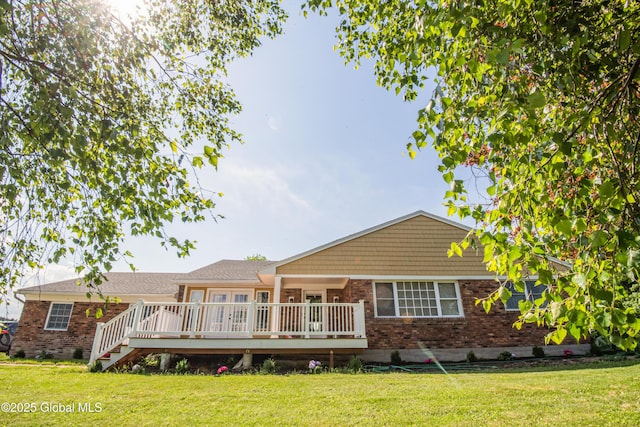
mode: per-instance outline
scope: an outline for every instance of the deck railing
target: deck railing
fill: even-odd
[[[152,303],[140,301],[105,324],[100,322],[97,327],[90,362],[126,343],[129,338],[160,338],[167,337],[190,338],[262,338],[266,337],[309,338],[365,338],[364,302],[354,303],[260,303],[255,302],[243,303]]]

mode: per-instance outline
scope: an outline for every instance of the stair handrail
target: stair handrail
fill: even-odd
[[[139,315],[144,301],[139,300],[137,304],[130,307],[105,323],[98,323],[96,327],[96,332],[93,343],[92,350],[89,362],[91,364],[123,343],[132,335],[137,328],[135,326],[136,318],[139,319]]]

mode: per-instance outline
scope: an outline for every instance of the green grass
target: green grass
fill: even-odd
[[[187,425],[295,425],[328,426],[360,425],[509,426],[640,426],[640,363],[636,360],[629,362],[612,362],[573,366],[569,369],[529,371],[507,370],[479,372],[460,372],[447,376],[435,373],[423,374],[393,373],[388,374],[250,375],[205,376],[141,375],[107,373],[92,374],[79,365],[36,365],[0,364],[0,402],[34,403],[35,413],[0,413],[0,425],[15,426],[63,425],[67,426],[106,425],[126,426]],[[75,413],[45,412],[50,403],[74,406]],[[80,413],[78,404],[102,408],[100,413]]]

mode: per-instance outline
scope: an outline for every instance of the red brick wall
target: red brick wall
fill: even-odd
[[[75,349],[81,348],[85,359],[89,359],[97,322],[106,322],[129,307],[129,303],[113,304],[109,305],[108,309],[100,319],[95,319],[95,308],[104,307],[100,304],[85,302],[75,302],[67,331],[53,331],[44,329],[51,302],[47,301],[26,301],[23,308],[17,333],[12,346],[12,355],[19,349],[24,350],[27,357],[34,357],[43,351],[53,353],[56,358],[71,358]],[[91,314],[87,317],[86,310],[91,308]]]
[[[328,289],[327,292],[327,303],[333,303],[334,301],[334,297],[338,297],[339,299],[338,303],[344,303],[348,301],[345,298],[344,291],[341,289]]]
[[[548,330],[531,325],[526,325],[520,330],[511,327],[517,318],[517,312],[506,312],[501,303],[497,303],[489,314],[485,313],[481,305],[475,306],[475,298],[487,295],[497,287],[495,281],[459,280],[459,286],[464,314],[464,318],[376,318],[374,308],[372,280],[352,280],[344,291],[351,296],[350,302],[365,301],[365,310],[366,332],[370,349],[417,349],[419,341],[430,348],[457,348],[543,345]]]
[[[289,297],[293,297],[293,303],[301,303],[302,293],[301,289],[285,289],[281,291],[280,303],[289,303]]]

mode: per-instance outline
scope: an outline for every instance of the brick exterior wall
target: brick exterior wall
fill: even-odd
[[[280,303],[289,303],[289,298],[293,296],[293,303],[301,303],[302,301],[302,293],[301,289],[285,289],[281,291]]]
[[[511,327],[517,318],[517,312],[506,312],[501,303],[497,303],[487,315],[481,305],[475,306],[475,298],[489,294],[496,286],[495,281],[458,280],[464,314],[463,318],[375,318],[372,280],[351,280],[344,292],[350,296],[350,300],[344,302],[357,302],[364,299],[366,330],[369,346],[371,350],[404,349],[418,349],[418,341],[430,348],[468,348],[491,347],[532,346],[544,346],[544,337],[549,331],[544,328],[539,328],[534,325],[526,325],[520,330]]]
[[[75,302],[67,331],[44,330],[51,303],[50,301],[33,301],[27,300],[23,308],[17,333],[12,346],[12,354],[21,349],[25,351],[26,357],[32,358],[44,351],[52,353],[56,358],[71,358],[75,349],[79,348],[83,349],[83,358],[88,359],[90,355],[97,323],[108,321],[129,307],[129,303],[113,304],[109,305],[108,309],[100,319],[96,319],[94,314],[97,307],[104,307],[100,304],[85,302]],[[91,310],[89,316],[85,315],[87,308]]]

